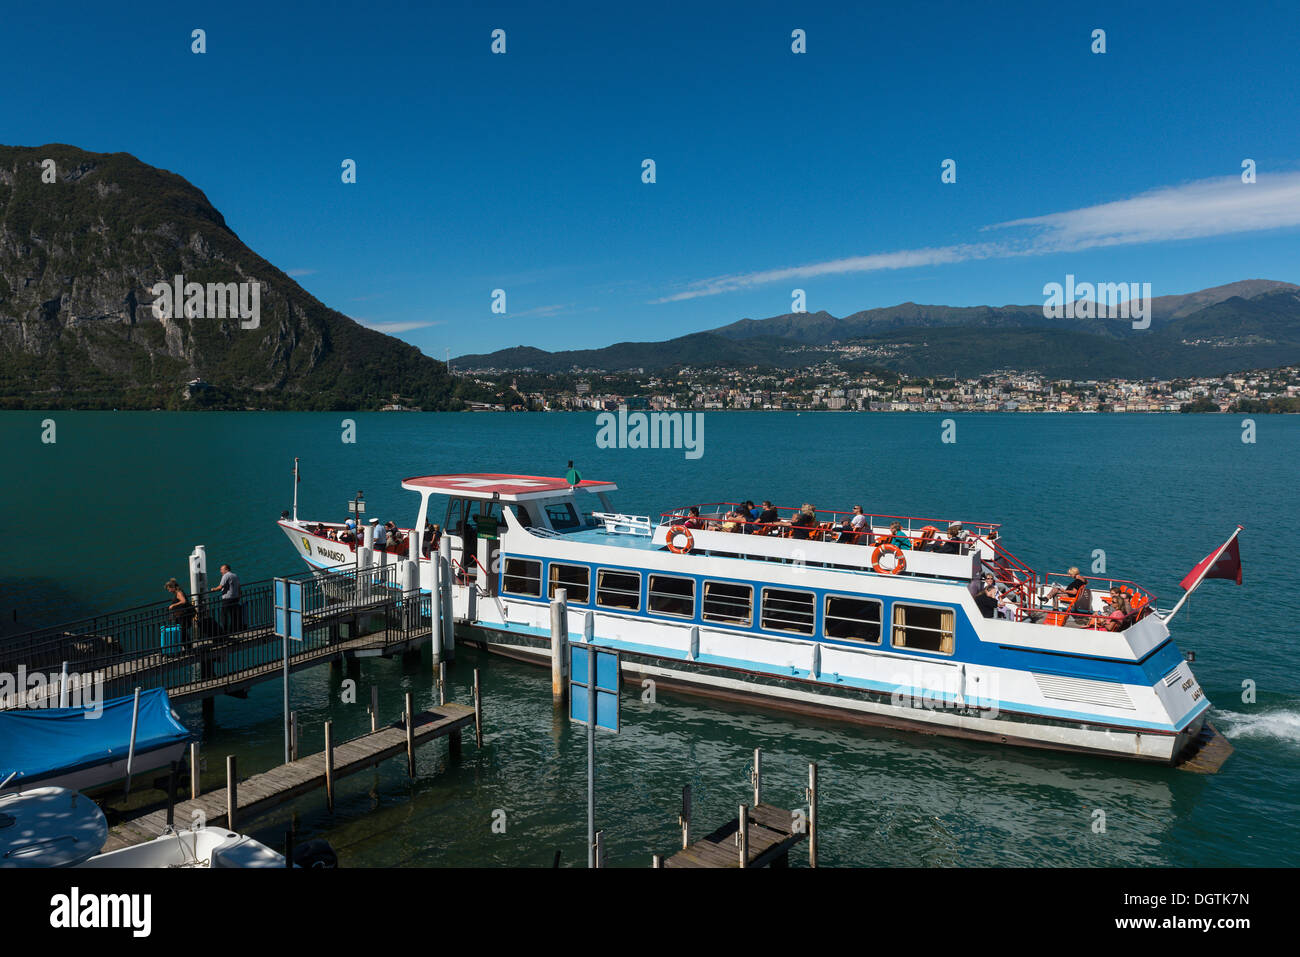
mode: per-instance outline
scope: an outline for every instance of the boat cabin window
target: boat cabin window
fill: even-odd
[[[682,617],[694,617],[694,599],[695,583],[694,579],[652,574],[649,578],[648,603],[650,611]]]
[[[641,581],[639,573],[608,570],[601,569],[597,574],[596,604],[604,607],[617,608],[635,611],[640,610],[640,587]]]
[[[463,526],[466,517],[468,501],[461,498],[452,498],[449,503],[447,512],[443,527],[444,532],[458,537],[462,536],[464,531]]]
[[[559,531],[581,527],[581,521],[570,502],[555,502],[545,505],[546,515],[552,529]]]
[[[871,644],[879,644],[881,640],[882,605],[880,601],[856,597],[828,595],[825,600],[823,633],[826,637],[860,641]]]
[[[569,565],[551,562],[549,572],[549,597],[554,599],[558,588],[566,589],[567,601],[586,604],[589,598],[590,569],[586,566]]]
[[[732,583],[705,581],[703,590],[702,615],[703,620],[748,626],[752,620],[752,586]]]
[[[948,654],[952,654],[954,649],[954,613],[952,609],[927,606],[911,605],[895,602],[893,606],[892,629],[892,643],[895,647]]]
[[[761,626],[769,629],[811,635],[814,631],[815,607],[815,597],[812,593],[770,588],[765,588],[762,593]]]
[[[540,597],[542,592],[541,569],[541,562],[535,560],[506,557],[503,576],[503,587],[505,591],[524,596]]]

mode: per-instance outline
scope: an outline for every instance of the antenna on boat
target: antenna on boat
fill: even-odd
[[[297,511],[298,485],[300,481],[299,466],[299,460],[297,456],[294,459],[294,478],[293,501],[293,512],[292,517],[295,524],[298,520]]]

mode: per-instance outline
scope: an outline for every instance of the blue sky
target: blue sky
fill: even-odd
[[[200,187],[243,240],[328,305],[442,357],[526,343],[550,349],[595,347],[626,339],[657,339],[790,311],[792,289],[805,289],[808,309],[842,314],[905,301],[956,305],[1042,302],[1047,281],[1149,282],[1158,296],[1250,277],[1300,281],[1300,72],[1294,45],[1300,13],[1288,6],[1201,4],[528,4],[137,3],[125,7],[8,5],[0,32],[0,142],[22,146],[64,141],[93,151],[127,151]],[[206,30],[207,53],[190,53],[192,29]],[[506,55],[489,52],[494,28],[506,30]],[[343,159],[357,161],[357,184],[340,182]],[[1240,183],[1244,158],[1256,160],[1257,183]],[[793,29],[806,30],[807,54],[791,53]],[[494,288],[506,290],[506,315],[490,312]],[[941,162],[957,161],[957,183],[940,182]],[[1091,53],[1093,29],[1105,29],[1107,53]],[[641,182],[643,159],[656,161],[657,183]]]

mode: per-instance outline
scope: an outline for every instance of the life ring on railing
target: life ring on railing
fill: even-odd
[[[898,574],[906,569],[906,561],[901,549],[895,545],[886,543],[877,546],[872,555],[872,567],[875,572],[883,574]],[[883,567],[880,561],[883,552],[894,555],[894,562],[892,567],[887,569]]]
[[[668,549],[675,554],[684,554],[691,551],[694,543],[691,531],[683,525],[675,525],[670,527],[666,541]],[[684,537],[684,542],[680,545],[676,544],[676,540],[678,536]]]

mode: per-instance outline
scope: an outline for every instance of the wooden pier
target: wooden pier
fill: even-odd
[[[809,866],[817,867],[817,764],[809,764],[809,784],[805,794],[808,804],[807,812],[789,810],[762,803],[762,749],[755,749],[750,774],[753,802],[752,806],[740,805],[737,816],[697,841],[691,841],[692,792],[689,784],[683,788],[680,823],[682,849],[665,859],[657,854],[652,861],[655,868],[737,868],[788,867],[790,850],[807,838],[809,845]]]
[[[792,811],[763,804],[750,808],[742,806],[739,816],[665,860],[661,866],[671,868],[741,868],[741,840],[746,846],[744,867],[787,867],[789,850],[807,837],[806,833],[794,830]],[[741,830],[742,819],[745,824],[743,840]]]
[[[241,820],[250,819],[278,805],[324,786],[331,808],[335,780],[373,767],[379,761],[405,753],[413,775],[415,745],[448,736],[453,755],[459,752],[462,728],[476,727],[476,737],[481,743],[481,708],[457,704],[441,704],[413,715],[408,724],[406,719],[334,746],[329,722],[326,726],[326,750],[239,781],[235,772],[234,756],[227,758],[228,786],[174,805],[171,816],[177,831],[189,827],[197,811],[208,826],[223,826],[236,830]],[[156,839],[168,829],[168,813],[164,808],[113,825],[103,851],[110,851]]]

